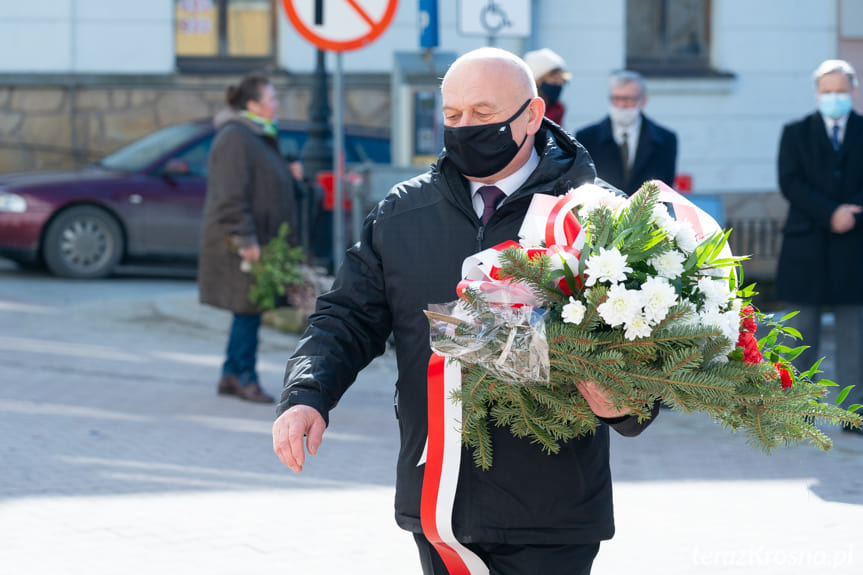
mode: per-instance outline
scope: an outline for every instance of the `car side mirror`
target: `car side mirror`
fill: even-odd
[[[188,175],[190,172],[189,164],[185,161],[177,158],[172,158],[166,162],[162,170],[163,175],[174,176],[181,176]]]

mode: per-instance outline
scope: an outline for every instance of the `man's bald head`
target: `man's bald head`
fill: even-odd
[[[533,149],[534,137],[541,125],[545,110],[545,104],[538,94],[531,72],[523,60],[511,53],[497,48],[483,48],[469,52],[457,59],[446,73],[441,87],[445,129],[456,129],[493,124],[507,124],[519,151],[506,167],[488,177],[471,177],[466,167],[462,167],[463,174],[470,179],[483,183],[493,183],[513,173],[526,163]]]
[[[458,80],[465,76],[469,77],[477,74],[498,76],[502,73],[510,90],[515,93],[521,101],[539,96],[530,69],[522,59],[508,51],[492,47],[483,47],[467,53],[459,57],[450,67],[443,79],[442,90],[445,89],[446,84],[454,78]]]

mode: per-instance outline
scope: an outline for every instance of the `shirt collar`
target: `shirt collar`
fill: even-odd
[[[851,113],[849,113],[837,119],[827,117],[822,114],[822,119],[828,132],[831,131],[833,126],[837,124],[840,128],[840,131],[844,131],[845,126]]]
[[[478,189],[486,185],[493,185],[502,190],[507,197],[519,189],[520,186],[526,182],[528,178],[538,165],[540,160],[539,156],[535,148],[532,148],[530,157],[526,163],[514,173],[492,184],[485,184],[469,180],[472,197],[476,195]]]
[[[637,140],[637,137],[640,132],[642,120],[642,114],[639,113],[634,122],[630,126],[626,127],[618,125],[612,122],[613,137],[619,145],[623,140],[623,134],[627,133],[627,140],[630,144],[633,140]]]

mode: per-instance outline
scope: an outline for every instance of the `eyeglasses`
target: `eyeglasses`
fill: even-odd
[[[637,104],[641,100],[641,96],[617,96],[613,95],[609,97],[610,101],[615,104]]]

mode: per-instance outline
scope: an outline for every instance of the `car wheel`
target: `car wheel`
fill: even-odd
[[[107,276],[119,261],[124,249],[124,242],[120,227],[115,218],[102,209],[90,206],[76,206],[63,211],[50,223],[45,236],[43,251],[45,263],[50,272],[58,276],[74,278],[98,278]]]

